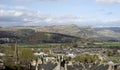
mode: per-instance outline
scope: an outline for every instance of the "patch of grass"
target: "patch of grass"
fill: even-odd
[[[115,63],[120,63],[120,59],[118,58],[112,58],[112,61]]]
[[[96,42],[92,45],[96,46],[107,47],[120,47],[120,42],[106,42],[98,43]]]
[[[48,44],[50,43],[46,44],[21,44],[17,45],[20,47],[27,48],[51,48],[56,47],[62,45],[58,43],[54,43]]]

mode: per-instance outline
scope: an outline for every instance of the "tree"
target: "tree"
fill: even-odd
[[[14,59],[15,55],[15,50],[14,46],[10,45],[6,46],[5,46],[3,51],[5,51],[2,53],[6,53],[5,54],[4,58],[3,58],[6,69],[7,70],[21,70],[18,68],[20,68],[18,64],[15,64],[15,57]]]
[[[96,55],[94,54],[84,53],[82,54],[80,55],[82,56],[77,56],[75,57],[75,61],[78,61],[84,63],[94,63],[99,60],[99,57]]]
[[[107,50],[102,53],[104,53],[108,56],[112,56],[113,54],[113,52],[109,50]]]
[[[30,62],[34,57],[33,51],[29,48],[21,48],[19,51],[19,55],[18,53],[19,56],[20,64],[22,64],[26,67],[29,67],[30,63]]]
[[[75,48],[79,46],[78,45],[77,43],[73,43],[73,47]]]
[[[5,53],[4,61],[5,65],[10,66],[8,65],[14,64],[14,58],[13,60],[14,54],[14,47],[12,46],[7,46],[4,48],[4,52],[2,53]]]

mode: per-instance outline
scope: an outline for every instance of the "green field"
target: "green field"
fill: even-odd
[[[79,47],[81,46],[88,47],[120,47],[120,42],[93,42],[86,45],[83,45],[85,44],[78,42],[80,43],[48,43],[34,44],[17,44],[18,47],[22,47],[25,48],[23,47],[28,48],[56,48],[63,47],[61,48],[68,47],[73,47],[75,45]],[[0,46],[6,46],[9,44],[0,44]],[[15,46],[15,44],[10,44],[13,46]]]
[[[55,43],[49,44],[50,43],[46,44],[18,44],[18,47],[22,47],[29,48],[27,47],[32,48],[54,48],[61,45],[62,44],[55,44],[57,43],[53,44]]]
[[[43,44],[21,44],[17,45],[20,47],[24,47],[37,48],[54,48],[58,47],[56,48],[61,47],[67,47],[70,46],[68,47],[75,45],[71,43],[72,44],[67,44],[63,43],[65,44],[59,43],[45,43]],[[90,46],[93,47],[91,46],[100,47],[120,47],[120,42],[96,42],[92,43],[89,45],[86,46]],[[79,43],[78,46],[80,46]]]
[[[120,42],[103,42],[99,43],[101,42],[97,43],[99,42],[94,42],[93,45],[95,46],[108,47],[120,47]]]

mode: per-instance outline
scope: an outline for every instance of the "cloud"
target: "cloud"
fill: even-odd
[[[120,0],[96,0],[96,2],[101,3],[108,3],[109,4],[120,3]]]
[[[114,13],[112,12],[109,12],[105,13],[105,15],[112,15]]]
[[[6,6],[7,5],[1,4],[0,3],[0,8],[5,8]]]
[[[13,6],[15,7],[10,7],[12,10],[12,8],[15,9],[19,9],[23,10],[28,8],[24,6]]]
[[[84,25],[89,26],[87,25],[96,26],[104,25],[108,26],[112,24],[113,25],[117,25],[120,21],[120,19],[119,18],[107,19],[100,19],[102,20],[93,18],[92,19],[89,17],[80,16],[70,15],[66,15],[56,16],[48,14],[44,14],[37,12],[39,13],[35,12],[26,11],[10,10],[0,10],[0,25],[3,26],[32,26],[47,25],[51,25],[66,24],[71,24]]]
[[[23,13],[22,11],[11,10],[7,11],[3,10],[0,10],[0,17],[3,16],[3,17],[8,16],[18,16],[18,17],[24,14]]]
[[[45,2],[49,2],[62,1],[68,1],[66,0],[10,0],[11,1],[21,2],[25,1],[23,2],[35,1]],[[7,1],[9,1],[7,0],[5,0]]]
[[[28,8],[27,7],[18,5],[19,6],[13,6],[2,4],[0,4],[0,8],[8,9],[12,9],[21,10],[27,10]]]
[[[3,26],[10,26],[23,25],[24,22],[21,16],[23,15],[23,12],[12,10],[8,11],[2,10],[0,10],[0,25]]]
[[[49,17],[45,15],[41,15],[36,13],[36,14],[33,12],[24,11],[10,10],[0,10],[0,25],[4,23],[7,24],[2,26],[9,26],[13,25],[11,26],[19,25],[23,25],[21,26],[28,25],[26,26],[33,25],[37,25],[43,23],[47,23],[45,24],[50,23],[51,20],[52,22],[51,17]]]

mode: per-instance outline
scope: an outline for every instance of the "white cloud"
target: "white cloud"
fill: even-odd
[[[31,25],[35,26],[40,25],[48,25],[63,24],[72,24],[87,25],[109,25],[113,23],[119,24],[117,23],[120,22],[120,19],[119,18],[107,19],[98,19],[92,18],[92,19],[89,17],[78,16],[70,15],[56,16],[48,14],[44,14],[35,12],[26,11],[10,10],[0,10],[0,25],[4,26],[8,26],[23,25],[27,26]],[[2,24],[5,23],[4,25]]]
[[[0,4],[0,8],[9,9],[13,9],[20,10],[24,10],[29,9],[27,7],[19,5],[18,6],[14,6],[2,4]]]
[[[25,1],[23,2],[27,1],[25,2],[32,1],[36,1],[47,2],[59,1],[68,1],[66,0],[10,0],[13,1],[21,2]]]
[[[20,12],[15,12],[14,15],[16,16],[20,16],[24,13]]]
[[[23,10],[28,8],[24,6],[13,6],[15,7],[12,6],[8,8],[14,9],[18,9]]]
[[[53,21],[53,19],[52,18],[48,18],[44,20],[47,22],[48,22],[48,23]]]
[[[19,16],[23,15],[23,12],[21,11],[9,10],[10,11],[0,10],[0,17],[3,16],[3,17],[8,16]]]
[[[120,22],[120,19],[116,18],[111,19],[101,20],[101,22],[105,23],[109,23]]]
[[[1,4],[0,3],[0,8],[5,8],[6,6],[7,5]]]
[[[110,3],[111,4],[116,3],[120,3],[120,0],[95,0],[99,3]]]

